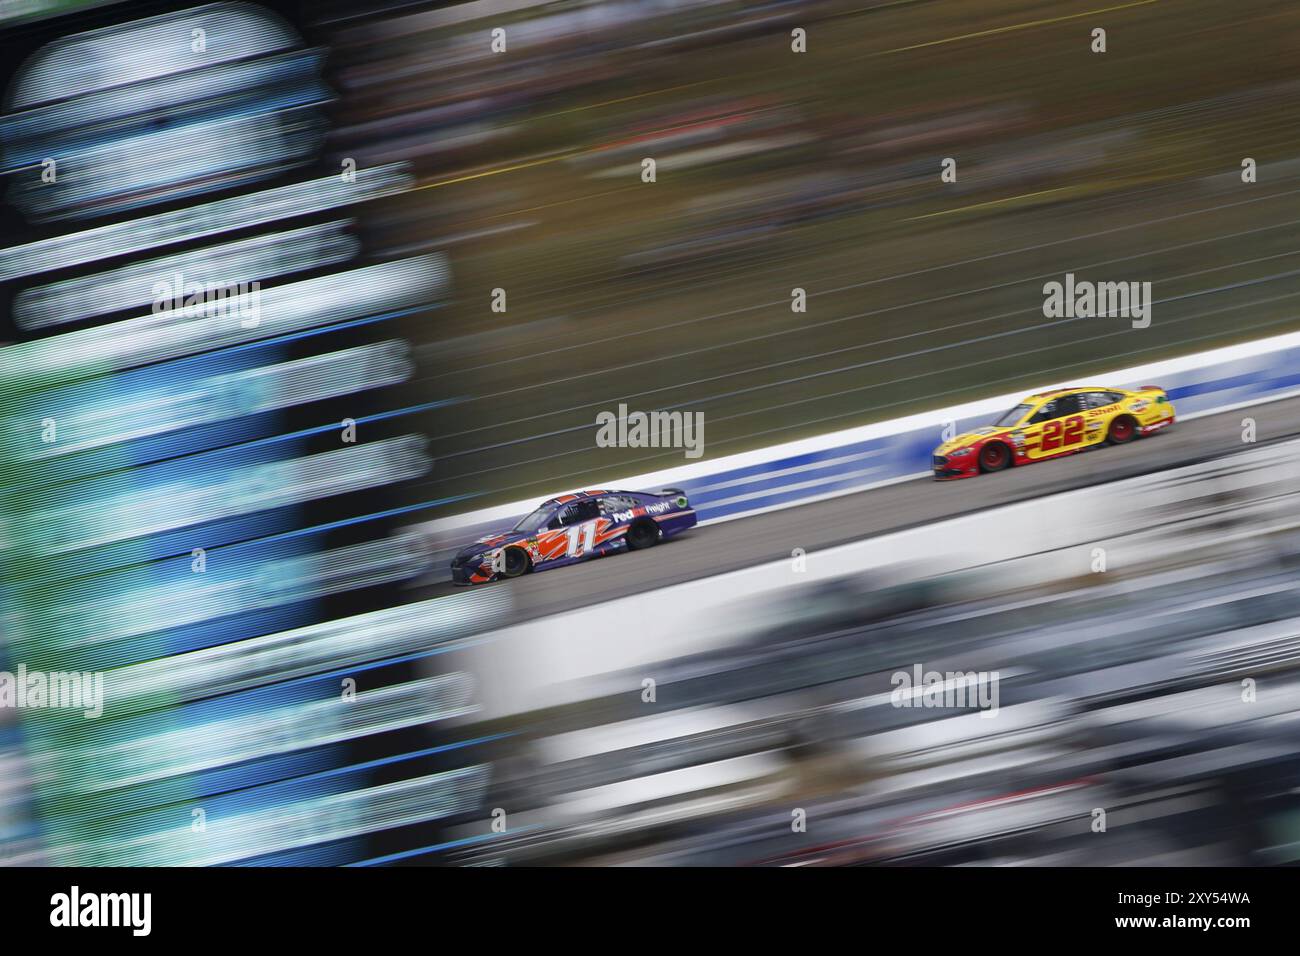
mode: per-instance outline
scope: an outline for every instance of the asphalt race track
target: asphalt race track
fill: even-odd
[[[1118,447],[1107,447],[980,477],[948,482],[918,479],[699,528],[645,552],[632,552],[480,587],[512,589],[516,619],[525,620],[790,556],[796,546],[808,552],[1004,504],[1186,465],[1242,450],[1242,419],[1255,418],[1258,444],[1300,436],[1300,397],[1180,422],[1165,432]],[[449,583],[436,587],[436,594],[460,590]]]

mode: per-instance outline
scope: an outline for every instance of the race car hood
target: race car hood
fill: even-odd
[[[465,558],[497,547],[519,536],[519,533],[514,531],[512,526],[486,534],[458,550],[456,555],[457,559]]]
[[[992,427],[991,426],[973,430],[957,436],[953,439],[938,446],[934,451],[934,455],[946,455],[959,448],[975,445],[991,436],[1008,433],[1011,429]]]

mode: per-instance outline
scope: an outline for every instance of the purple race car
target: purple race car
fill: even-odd
[[[451,563],[452,577],[455,584],[477,584],[570,564],[596,556],[651,547],[659,541],[693,527],[698,519],[683,490],[671,488],[656,492],[588,491],[565,495],[546,501],[508,530],[489,534],[459,551]]]

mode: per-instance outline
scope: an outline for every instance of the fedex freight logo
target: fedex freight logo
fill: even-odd
[[[654,515],[668,511],[673,505],[669,502],[658,502],[643,507],[611,513],[610,517],[615,522],[625,522],[641,514]]]
[[[57,893],[51,897],[50,925],[54,927],[128,927],[136,937],[151,935],[151,893],[82,893],[75,884],[68,893]]]

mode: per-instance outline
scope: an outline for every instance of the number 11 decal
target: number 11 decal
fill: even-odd
[[[567,546],[566,557],[572,557],[590,551],[594,548],[594,543],[597,523],[593,521],[582,525],[576,525],[567,529]]]

